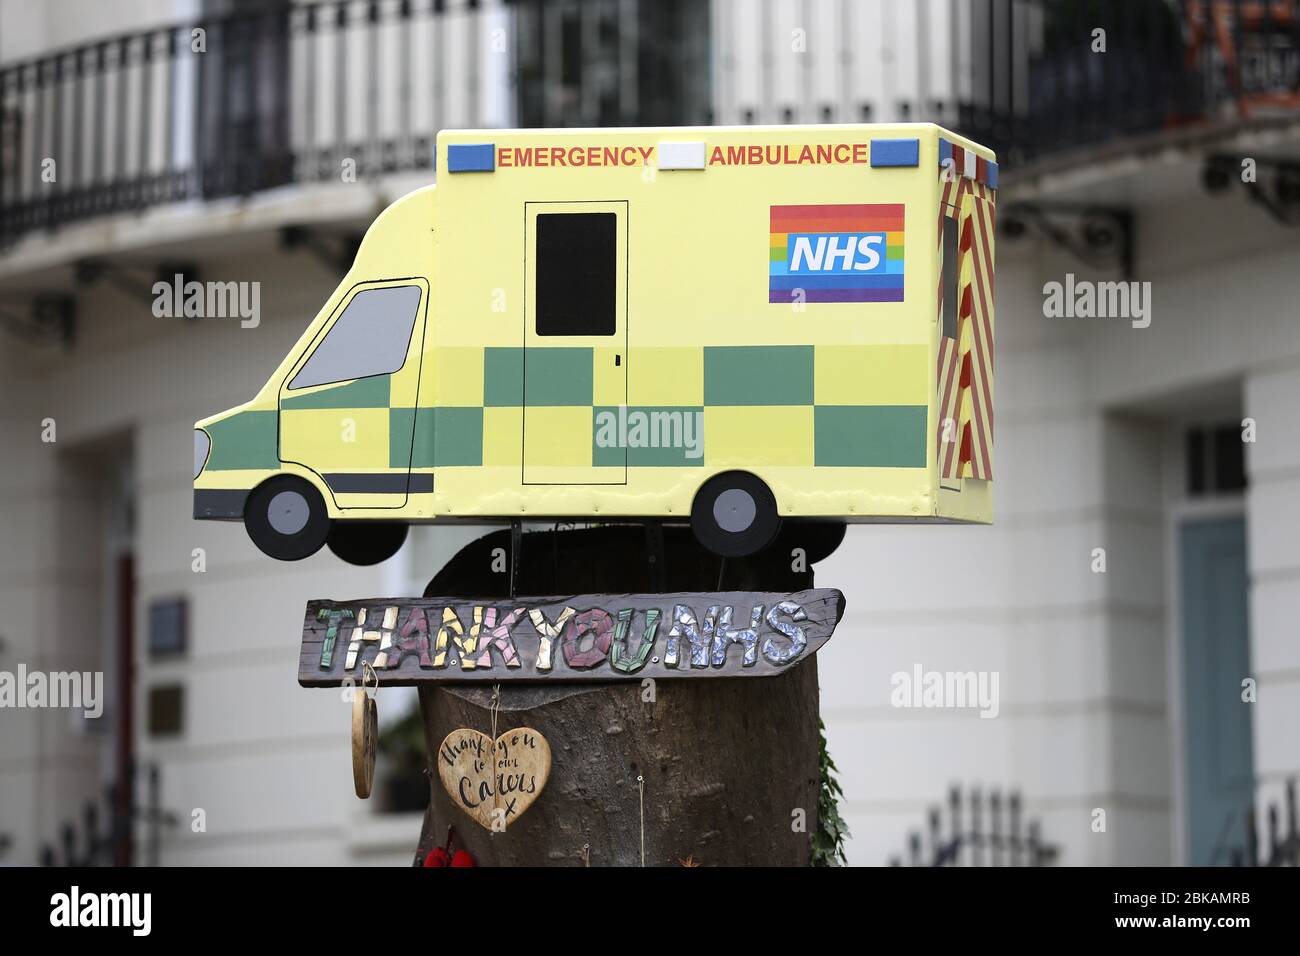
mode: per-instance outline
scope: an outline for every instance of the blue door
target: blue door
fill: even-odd
[[[1186,521],[1179,530],[1183,654],[1182,659],[1186,757],[1188,865],[1227,865],[1232,851],[1246,846],[1246,813],[1253,799],[1252,704],[1242,701],[1242,680],[1249,676],[1248,592],[1245,524],[1241,517]]]

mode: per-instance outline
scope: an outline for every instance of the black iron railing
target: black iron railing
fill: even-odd
[[[906,857],[892,857],[889,865],[930,866],[1018,867],[1050,865],[1058,857],[1058,849],[1043,842],[1040,824],[1036,820],[1024,821],[1021,797],[1015,791],[1006,796],[996,789],[986,794],[973,788],[964,800],[960,788],[954,786],[950,791],[947,807],[947,822],[943,822],[943,809],[937,806],[929,809],[926,838],[918,830],[909,834]]]
[[[177,816],[161,807],[160,768],[150,764],[145,775],[145,795],[142,803],[137,794],[136,770],[133,766],[126,779],[106,786],[103,802],[89,801],[84,805],[81,821],[67,821],[61,827],[57,845],[48,843],[41,848],[40,861],[43,866],[158,866],[160,862],[161,836],[164,828],[174,828],[179,822]]]
[[[534,0],[331,0],[314,4],[268,0],[230,15],[117,36],[0,69],[0,245],[35,230],[106,213],[137,210],[169,201],[247,195],[293,182],[348,181],[404,170],[432,169],[435,132],[444,127],[705,123],[707,118],[707,66],[697,42],[674,46],[673,36],[707,37],[706,7],[688,0],[589,0],[557,6]]]
[[[1006,166],[1133,136],[1215,121],[1247,118],[1269,111],[1300,112],[1300,0],[988,0],[966,5],[962,15],[952,13],[948,97],[920,103],[913,115],[935,117],[996,150]]]
[[[1287,866],[1300,868],[1300,815],[1297,810],[1297,781],[1293,778],[1285,782],[1283,798],[1285,821],[1281,820],[1283,810],[1278,801],[1267,801],[1262,818],[1253,804],[1245,808],[1241,816],[1233,815],[1226,820],[1223,835],[1213,853],[1209,864],[1256,867]],[[1227,839],[1230,834],[1236,834],[1237,840]],[[1242,827],[1235,826],[1238,820],[1243,822]]]
[[[290,183],[336,180],[432,167],[433,137],[443,127],[894,121],[937,120],[994,148],[1007,168],[1053,153],[1208,119],[1300,108],[1300,0],[916,0],[907,4],[867,5],[848,0],[783,5],[786,0],[564,0],[324,0],[314,3],[265,0],[231,15],[116,36],[0,68],[0,246],[30,232],[93,216],[183,200],[245,195]],[[831,20],[822,46],[797,54],[777,23],[782,10]]]
[[[480,64],[492,18],[487,6],[474,0],[385,3],[348,1],[305,5],[269,2],[246,13],[119,36],[0,70],[0,231],[5,237],[102,213],[136,209],[182,199],[244,195],[290,183],[431,166],[434,131],[452,121],[473,125],[484,115],[478,108]],[[457,49],[456,110],[449,100],[444,67]]]

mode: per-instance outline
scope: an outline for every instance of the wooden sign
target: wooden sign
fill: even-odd
[[[385,686],[430,682],[606,681],[618,679],[771,676],[815,653],[831,636],[844,611],[844,596],[834,589],[812,589],[793,593],[741,592],[568,596],[485,601],[459,598],[383,599],[356,601],[309,601],[305,614],[298,680],[302,686],[337,686],[346,681],[360,682],[363,666],[370,663]]]
[[[447,735],[440,746],[437,756],[439,778],[454,803],[487,830],[506,828],[522,815],[541,793],[548,779],[551,763],[551,752],[548,742],[539,732],[530,728],[518,728],[501,733],[496,739],[495,748],[491,737],[476,730],[458,729]]]

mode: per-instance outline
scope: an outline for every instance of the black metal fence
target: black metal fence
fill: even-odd
[[[138,798],[136,773],[134,767],[126,780],[106,785],[103,802],[86,802],[80,822],[67,821],[61,827],[57,844],[44,844],[40,856],[41,865],[78,867],[107,866],[159,866],[162,828],[176,826],[178,821],[175,815],[163,810],[160,801],[161,788],[159,768],[151,764],[145,775],[145,795],[142,803]]]
[[[1300,112],[1300,0],[1050,0],[1041,4],[1027,0],[995,0],[983,26],[992,49],[1007,50],[1006,56],[989,57],[994,65],[982,101],[993,105],[987,113],[977,106],[960,121],[978,139],[981,135],[1013,161],[1123,137],[1215,121],[1244,119],[1268,111]],[[1005,59],[1026,72],[1024,84],[996,81],[996,67]]]
[[[938,120],[991,146],[1009,166],[1054,152],[1205,119],[1300,107],[1300,0],[915,0],[906,4],[866,5],[847,0],[332,0],[265,0],[220,17],[115,36],[0,68],[0,245],[29,232],[96,215],[187,199],[244,195],[286,184],[432,167],[433,136],[442,127],[653,125],[762,122]],[[777,24],[786,15],[821,22],[830,46],[799,55]],[[892,46],[886,57],[868,16],[885,16]]]
[[[1231,846],[1221,842],[1215,852],[1212,864],[1228,863],[1233,866],[1267,867],[1276,866],[1300,866],[1300,818],[1297,813],[1296,779],[1286,781],[1283,799],[1285,806],[1285,824],[1280,820],[1281,814],[1278,802],[1267,801],[1262,818],[1253,804],[1244,810],[1244,845]]]
[[[266,3],[249,12],[114,37],[0,70],[0,227],[7,236],[102,213],[134,209],[181,199],[244,195],[288,183],[339,177],[344,160],[352,159],[354,175],[431,166],[433,134],[451,119],[469,125],[480,119],[481,57],[490,20],[485,5],[473,0],[384,3],[348,1],[316,4]],[[461,52],[456,61],[458,111],[450,109],[445,69],[452,47]]]
[[[972,789],[964,800],[960,788],[955,786],[950,790],[947,807],[947,822],[943,822],[943,808],[937,806],[930,809],[926,836],[917,830],[909,834],[906,857],[892,857],[889,865],[1002,867],[1041,866],[1051,864],[1059,854],[1057,848],[1043,842],[1039,822],[1023,820],[1021,795],[1014,791],[1005,797],[996,789],[985,795],[980,789]]]

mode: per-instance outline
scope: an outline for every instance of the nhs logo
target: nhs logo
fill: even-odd
[[[770,207],[769,273],[769,303],[809,302],[902,302],[904,290],[904,204],[821,204]]]
[[[789,262],[788,275],[844,275],[881,273],[885,271],[886,233],[853,234],[838,233],[834,234],[788,234],[787,246]]]

